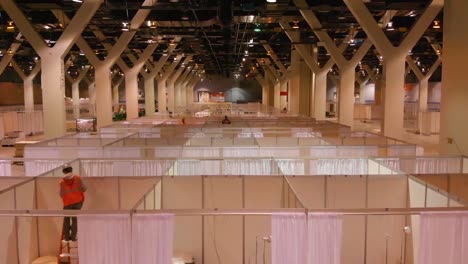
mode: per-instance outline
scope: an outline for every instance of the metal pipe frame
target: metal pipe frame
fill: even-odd
[[[386,208],[364,209],[287,209],[283,208],[277,209],[193,209],[175,209],[153,210],[0,210],[0,217],[10,217],[14,216],[21,217],[61,217],[68,216],[70,217],[84,215],[92,215],[96,214],[103,215],[129,214],[130,215],[161,214],[172,214],[176,216],[265,216],[284,213],[302,213],[306,214],[319,213],[334,213],[342,215],[359,216],[374,215],[419,215],[423,213],[430,212],[448,213],[455,212],[468,212],[468,207],[454,207],[450,208],[442,207],[433,207],[431,208]]]

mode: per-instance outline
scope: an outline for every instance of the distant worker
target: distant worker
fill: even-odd
[[[181,120],[181,124],[185,125],[186,123],[185,118],[182,118]]]
[[[281,113],[287,113],[287,108],[286,107],[282,109]]]
[[[225,116],[223,120],[222,119],[222,124],[231,124],[231,122],[228,118],[228,116]]]
[[[69,164],[65,164],[62,169],[64,176],[60,183],[60,195],[63,201],[63,210],[81,210],[84,200],[84,193],[87,189],[80,176],[73,174],[73,168]],[[76,241],[77,235],[77,217],[65,217],[63,225],[63,239],[65,242],[72,241]]]

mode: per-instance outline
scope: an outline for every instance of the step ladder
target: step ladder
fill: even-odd
[[[60,241],[59,253],[57,257],[57,263],[60,264],[65,264],[63,263],[72,264],[79,264],[78,247],[78,242],[76,241],[67,241],[67,243],[64,243],[63,237],[64,239],[63,228],[61,236]]]

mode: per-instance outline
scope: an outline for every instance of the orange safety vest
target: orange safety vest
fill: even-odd
[[[78,203],[83,201],[84,199],[84,195],[81,178],[79,176],[75,175],[70,179],[63,179],[60,183],[61,193],[62,195],[63,205],[66,206]]]

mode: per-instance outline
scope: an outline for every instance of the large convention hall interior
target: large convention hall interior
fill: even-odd
[[[408,264],[468,264],[468,77],[468,0],[0,0],[0,264]]]

